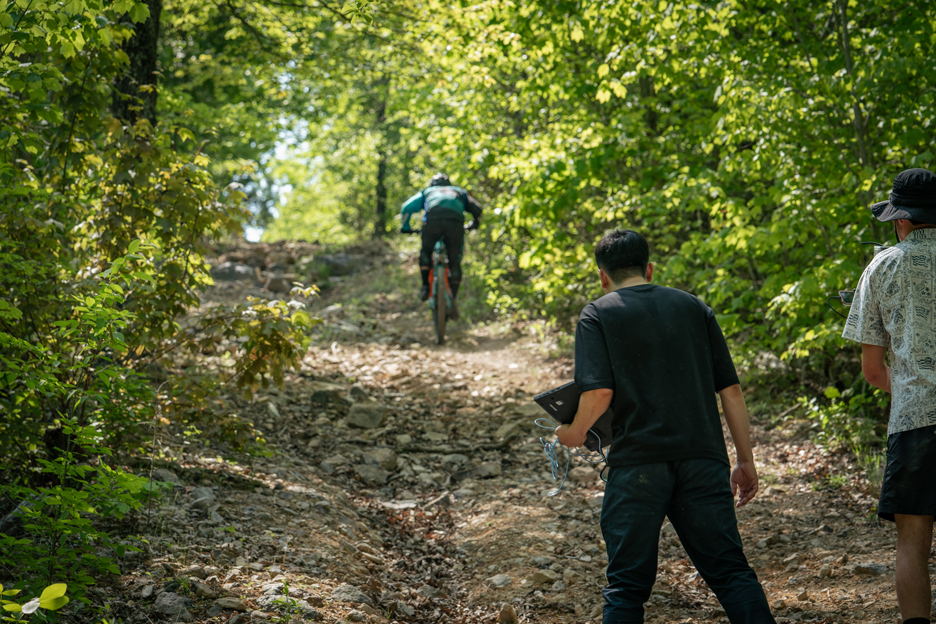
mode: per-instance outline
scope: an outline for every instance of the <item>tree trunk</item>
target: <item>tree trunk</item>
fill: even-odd
[[[381,101],[377,108],[377,129],[381,136],[379,144],[379,157],[375,190],[376,196],[375,225],[375,237],[381,237],[386,234],[387,212],[387,191],[386,186],[387,164],[387,142],[385,122],[386,118],[386,101]]]
[[[147,21],[132,25],[134,33],[122,46],[129,59],[124,72],[115,82],[113,93],[112,110],[114,116],[130,125],[141,119],[146,119],[155,126],[157,119],[156,113],[157,95],[157,65],[159,30],[159,21],[163,3],[162,0],[144,0],[150,11]]]

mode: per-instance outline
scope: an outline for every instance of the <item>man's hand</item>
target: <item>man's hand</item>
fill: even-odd
[[[738,462],[732,472],[730,479],[733,497],[740,492],[739,499],[737,505],[738,508],[742,507],[753,499],[758,491],[758,479],[755,467],[753,462]]]
[[[583,435],[571,428],[570,424],[562,424],[555,432],[561,445],[571,448],[575,448],[583,446],[587,438],[587,429]]]
[[[399,231],[403,234],[412,234],[413,232],[414,231],[410,228],[408,227],[404,227]]]
[[[480,217],[475,217],[466,229],[469,231],[476,230],[479,228],[480,224]]]

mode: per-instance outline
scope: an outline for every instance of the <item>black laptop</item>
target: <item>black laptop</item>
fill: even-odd
[[[580,393],[574,381],[535,396],[534,401],[545,410],[551,419],[560,424],[567,424],[573,421],[578,408]],[[588,449],[597,452],[602,447],[610,446],[613,440],[612,435],[612,423],[613,411],[611,407],[600,417],[589,431],[585,444]]]

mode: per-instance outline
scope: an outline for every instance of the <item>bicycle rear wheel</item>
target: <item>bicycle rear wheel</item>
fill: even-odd
[[[436,344],[440,345],[444,343],[445,335],[445,326],[448,314],[447,305],[445,273],[444,266],[436,266],[434,270],[434,299],[435,303],[433,313],[436,338]]]

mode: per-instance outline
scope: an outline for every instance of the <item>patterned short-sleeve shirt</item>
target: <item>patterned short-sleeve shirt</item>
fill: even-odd
[[[892,396],[888,435],[936,424],[936,295],[934,291],[936,272],[936,227],[912,230],[904,241],[877,254],[861,276],[842,337],[858,342],[888,347]]]

